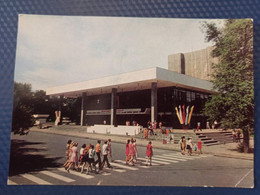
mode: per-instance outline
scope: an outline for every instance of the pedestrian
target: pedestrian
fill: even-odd
[[[72,141],[73,140],[68,140],[67,144],[66,145],[66,150],[65,155],[66,159],[69,159],[69,153],[70,145]]]
[[[236,131],[234,129],[232,132],[233,142],[236,142]]]
[[[101,141],[99,140],[98,139],[95,149],[98,159],[95,161],[95,166],[98,162],[99,166],[99,170],[102,170],[101,165],[101,146],[100,145]]]
[[[197,144],[194,144],[194,153],[197,153]]]
[[[241,134],[239,129],[236,134],[236,142],[240,142],[240,134]]]
[[[186,147],[188,151],[188,155],[190,155],[191,157],[192,151],[192,141],[190,137],[189,136],[187,143],[187,147]]]
[[[132,137],[130,144],[129,142],[129,155],[128,153],[129,157],[129,162],[128,160],[129,164],[131,163],[133,166],[135,165],[134,162],[135,151],[134,150],[134,141]]]
[[[137,150],[136,143],[136,139],[134,139],[133,148],[134,146],[134,153],[135,153],[134,157],[134,161],[137,162]]]
[[[111,161],[109,162],[113,162],[112,156],[112,152],[111,139],[108,139],[108,143],[107,141],[109,151],[108,152],[108,159]]]
[[[94,167],[95,174],[96,173],[97,173],[95,164],[94,159],[96,152],[94,148],[94,145],[91,145],[89,150],[88,153],[88,166],[86,172],[86,174],[89,174],[89,168],[92,172],[92,167]]]
[[[109,148],[108,150],[107,140],[106,140],[103,145],[102,148],[103,160],[101,168],[103,169],[103,168],[105,164],[106,163],[108,164],[106,165],[110,168],[112,168],[108,160],[108,154]]]
[[[210,124],[210,122],[208,120],[206,123],[206,127],[207,129],[211,129]]]
[[[67,169],[68,174],[71,167],[72,166],[74,166],[75,169],[79,168],[77,166],[78,161],[77,150],[78,143],[74,143],[73,147],[71,149],[72,152],[70,158],[70,163]]]
[[[148,121],[147,123],[147,127],[150,133],[150,135],[154,135],[153,129],[153,125],[151,121]]]
[[[84,149],[86,148],[86,144],[83,144],[80,150],[80,154],[79,161],[82,165],[82,159],[84,155]]]
[[[182,136],[179,142],[181,150],[181,154],[184,155],[185,154],[186,144],[185,136]]]
[[[146,128],[145,127],[144,134],[144,138],[147,139],[148,139],[148,134],[149,130]]]
[[[155,131],[157,128],[157,126],[158,124],[156,120],[154,120],[152,127]]]
[[[149,163],[151,167],[152,165],[152,155],[153,157],[152,143],[150,140],[147,146],[146,154],[147,158],[146,165],[147,167]]]
[[[197,124],[197,132],[198,130],[202,131],[201,127],[201,123],[199,121]]]
[[[81,161],[82,162],[81,173],[85,172],[84,171],[84,169],[88,161],[88,153],[91,146],[91,144],[90,144],[84,148],[83,151],[83,155]]]
[[[68,160],[64,163],[63,167],[64,165],[65,170],[67,170],[68,166],[69,168],[70,162],[70,158],[72,154],[72,150],[71,150],[74,145],[75,142],[71,141],[67,150],[67,156],[68,154],[67,159]]]
[[[159,122],[159,129],[162,130],[162,122]]]
[[[126,164],[128,164],[129,158],[129,145],[130,141],[128,138],[126,145],[126,150],[125,154],[126,156]]]
[[[202,144],[201,139],[199,139],[197,145],[198,143],[198,154],[202,154]]]
[[[214,122],[213,129],[217,129],[218,125],[218,123],[216,119]]]

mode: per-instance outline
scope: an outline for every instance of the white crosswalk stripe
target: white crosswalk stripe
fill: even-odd
[[[9,179],[7,181],[8,186],[9,185],[18,185],[18,184]]]
[[[78,176],[86,179],[90,179],[94,178],[94,176],[88,175],[87,176],[85,172],[82,173],[71,170],[68,174],[70,174]],[[64,168],[58,168],[59,172],[60,171],[68,173],[67,172]]]
[[[178,154],[161,154],[164,156],[176,157],[189,160],[193,160],[197,158],[198,157],[192,156],[190,156]]]
[[[165,159],[157,157],[153,156],[155,157],[152,157],[152,161],[155,160],[160,160],[164,162],[177,163],[180,161],[176,161],[171,159]]]
[[[104,172],[100,175],[105,176],[111,175],[111,172]]]
[[[180,161],[187,161],[187,159],[185,159],[177,157],[166,156],[160,155],[162,156],[154,156],[162,159],[168,159]]]
[[[138,161],[142,161],[140,162],[146,164],[146,160],[147,159],[143,158],[142,159],[138,157]],[[153,165],[158,166],[162,164],[153,163]]]
[[[173,153],[169,154],[161,154],[164,156],[170,156],[182,158],[191,160],[196,159],[203,157],[209,157],[207,156],[200,156],[202,155],[196,156],[198,155],[194,156],[196,155],[191,155],[191,156],[179,154]]]
[[[111,163],[113,162],[109,163],[113,166],[122,168],[130,170],[138,170],[138,168],[134,167],[130,167],[130,166],[117,163]],[[116,160],[115,162],[117,162]]]
[[[40,173],[44,174],[59,180],[66,182],[73,182],[76,181],[67,177],[62,176],[58,174],[48,171],[41,171]]]
[[[121,173],[126,172],[126,170],[122,169],[113,169],[113,171]]]
[[[136,167],[145,168],[150,168],[141,164],[135,164]],[[126,161],[121,160],[117,160],[117,162],[125,163],[124,162]],[[130,166],[131,166],[131,165],[130,164]]]
[[[152,159],[152,163],[154,166],[154,162],[157,163],[167,165],[169,165],[171,163],[157,160],[153,160],[153,157]],[[138,157],[138,159],[145,160],[147,159]]]
[[[22,174],[21,176],[27,179],[36,183],[40,185],[52,185],[52,183],[50,183],[33,175],[31,174]]]

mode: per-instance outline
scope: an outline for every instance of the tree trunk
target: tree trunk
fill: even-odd
[[[247,130],[243,130],[243,141],[244,153],[249,153],[249,131]]]

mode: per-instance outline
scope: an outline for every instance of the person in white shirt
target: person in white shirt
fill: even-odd
[[[192,153],[192,146],[193,148],[192,139],[190,138],[188,138],[187,145],[188,155],[191,155]]]
[[[88,165],[86,173],[87,174],[89,173],[89,169],[91,169],[92,172],[92,165],[94,168],[95,173],[97,173],[95,163],[94,164],[95,160],[94,162],[95,152],[94,145],[91,145],[91,146],[88,152]]]
[[[103,160],[101,168],[102,167],[103,168],[106,162],[108,164],[106,165],[110,168],[112,168],[108,160],[108,159],[107,155],[108,157],[109,148],[107,144],[107,141],[105,141],[103,146],[102,147]]]

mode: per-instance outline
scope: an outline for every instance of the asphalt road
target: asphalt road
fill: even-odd
[[[187,155],[183,156],[179,152],[167,150],[154,149],[153,166],[146,166],[142,158],[145,158],[146,147],[137,146],[139,160],[136,166],[127,166],[124,164],[125,156],[125,144],[112,143],[112,150],[114,162],[112,169],[106,168],[99,174],[91,173],[88,175],[71,170],[68,174],[62,166],[65,161],[65,148],[67,140],[70,139],[79,143],[78,148],[78,152],[83,143],[96,145],[96,140],[90,140],[82,138],[32,132],[26,136],[12,135],[12,139],[10,165],[8,183],[14,185],[95,185],[132,186],[187,186],[218,187],[230,187],[253,188],[254,184],[253,161],[239,159],[220,157],[205,154],[188,157]]]

